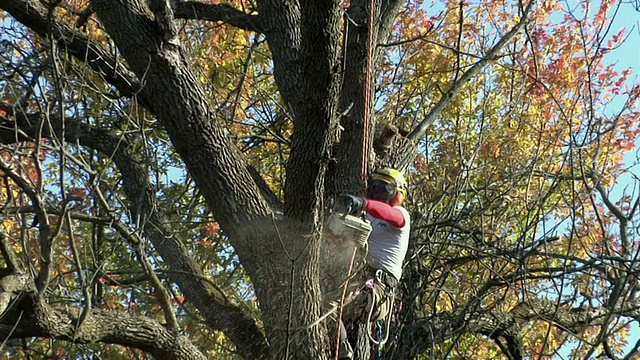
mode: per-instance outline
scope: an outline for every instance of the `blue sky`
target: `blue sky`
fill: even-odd
[[[618,72],[629,68],[633,69],[633,73],[631,77],[626,83],[629,85],[640,82],[640,9],[635,9],[631,1],[622,1],[620,8],[612,24],[610,36],[617,33],[620,29],[624,28],[627,37],[624,43],[618,48],[605,56],[605,61],[614,65]],[[614,99],[613,103],[619,102],[623,99]]]
[[[632,68],[636,69],[634,72],[637,77],[637,71],[640,71],[640,11],[635,10],[630,2],[626,2],[621,5],[620,11],[615,18],[612,29],[615,33],[619,28],[625,28],[628,36],[627,40],[621,47],[611,54],[610,61],[616,63],[619,69]]]
[[[618,48],[607,60],[616,65],[617,70],[623,70],[629,68],[633,69],[633,73],[629,81],[629,85],[640,82],[640,11],[634,9],[630,1],[622,4],[619,12],[613,24],[612,30],[616,31],[621,28],[625,28],[626,32],[629,36],[619,49]],[[640,167],[637,163],[638,160],[636,152],[631,152],[626,158],[628,164],[632,167],[630,170],[637,175],[640,175]],[[631,175],[619,178],[617,184],[621,192],[625,187],[633,188],[633,180]],[[636,322],[631,330],[631,338],[628,347],[632,347],[636,341],[640,338],[640,329]],[[640,148],[640,139],[636,139],[637,148]]]

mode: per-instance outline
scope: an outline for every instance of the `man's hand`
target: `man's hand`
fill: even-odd
[[[338,203],[338,209],[345,212],[346,214],[353,215],[359,214],[363,212],[366,205],[366,201],[364,198],[358,197],[351,195],[344,194],[339,196]]]

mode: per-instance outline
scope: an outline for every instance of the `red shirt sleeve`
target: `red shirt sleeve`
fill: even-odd
[[[405,219],[403,213],[398,209],[393,207],[387,203],[375,200],[366,199],[366,204],[365,209],[370,215],[374,217],[385,221],[391,225],[397,228],[402,228],[405,224]]]

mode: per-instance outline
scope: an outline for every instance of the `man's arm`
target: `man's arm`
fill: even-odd
[[[374,217],[385,221],[391,225],[397,228],[401,228],[405,226],[406,222],[403,212],[399,209],[381,201],[366,199],[365,211]]]

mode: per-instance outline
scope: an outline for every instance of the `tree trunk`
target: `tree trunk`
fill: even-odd
[[[333,154],[334,161],[328,181],[327,186],[329,196],[334,196],[342,192],[347,192],[355,194],[362,194],[364,190],[364,182],[362,170],[377,166],[374,152],[370,151],[366,159],[367,163],[363,164],[363,151],[372,147],[377,120],[374,115],[374,108],[376,69],[382,52],[378,45],[387,41],[391,33],[392,24],[404,2],[396,0],[387,1],[381,0],[374,0],[374,12],[373,43],[376,47],[373,56],[371,73],[367,75],[368,38],[370,18],[370,0],[357,0],[351,2],[345,21],[345,42],[343,52],[343,85],[341,94],[339,110],[342,115],[340,119],[340,124],[343,129],[340,136],[340,142],[335,147]],[[370,118],[365,129],[365,90],[367,81],[370,81]],[[394,164],[385,163],[393,167]]]

